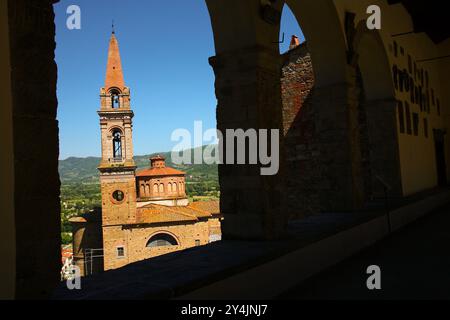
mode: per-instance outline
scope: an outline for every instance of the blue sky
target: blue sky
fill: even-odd
[[[133,131],[134,153],[139,155],[172,150],[176,143],[170,140],[172,131],[178,128],[184,128],[193,131],[194,121],[202,120],[204,129],[215,128],[215,114],[216,100],[214,92],[214,75],[207,59],[215,54],[212,30],[207,9],[204,0],[167,0],[163,1],[145,0],[129,0],[125,1],[111,0],[62,0],[55,5],[56,41],[56,61],[58,65],[58,117],[60,129],[60,160],[71,156],[82,157],[100,155],[100,133],[98,116],[96,112],[99,108],[99,91],[104,83],[108,46],[113,18],[120,48],[126,85],[131,88],[131,103],[135,114]],[[285,43],[281,45],[282,52],[287,49],[291,35],[302,33],[291,11],[284,9],[281,31],[286,33]],[[67,7],[74,4],[81,8],[81,30],[70,30],[66,28]]]

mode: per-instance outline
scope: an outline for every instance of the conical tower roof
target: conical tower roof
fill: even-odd
[[[109,46],[107,68],[106,73],[105,84],[105,88],[107,92],[114,87],[118,88],[122,91],[125,86],[119,49],[119,45],[116,37],[114,31],[111,35]]]

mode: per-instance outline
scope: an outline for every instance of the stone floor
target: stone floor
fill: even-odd
[[[450,205],[448,205],[415,222],[354,257],[348,259],[295,287],[281,295],[279,299],[450,299]],[[366,288],[366,268],[371,265],[378,265],[381,269],[381,282],[382,290],[371,291]]]

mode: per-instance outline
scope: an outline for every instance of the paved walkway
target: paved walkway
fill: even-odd
[[[450,299],[450,205],[449,205],[419,220],[387,238],[376,245],[308,280],[280,296],[283,299]],[[366,286],[367,275],[366,270],[369,265],[378,265],[381,269],[381,280],[382,290],[376,291],[369,291]]]

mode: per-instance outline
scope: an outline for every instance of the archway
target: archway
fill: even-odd
[[[175,246],[179,245],[177,239],[173,236],[167,233],[158,233],[154,235],[147,241],[146,247],[149,248],[162,247],[169,246]]]
[[[314,135],[317,148],[312,155],[318,169],[315,175],[321,182],[315,191],[315,202],[320,204],[320,211],[347,211],[360,207],[362,202],[362,183],[360,175],[359,146],[357,129],[357,104],[349,98],[351,85],[348,81],[348,70],[346,36],[334,3],[329,1],[263,1],[259,0],[226,2],[206,0],[214,32],[216,56],[210,59],[216,75],[217,114],[218,128],[222,131],[229,128],[283,129],[281,112],[282,106],[279,74],[280,64],[278,42],[280,30],[279,18],[285,3],[289,6],[299,22],[308,44],[314,71],[315,87],[309,98],[313,109],[317,110],[314,116]],[[243,169],[227,165],[218,166],[221,182],[221,210],[225,216],[223,230],[225,238],[270,238],[279,236],[286,225],[285,158],[280,159],[281,168],[276,176],[261,177],[255,167],[247,166]],[[284,154],[284,141],[280,141],[280,154]],[[300,188],[306,189],[311,187],[304,180]]]

